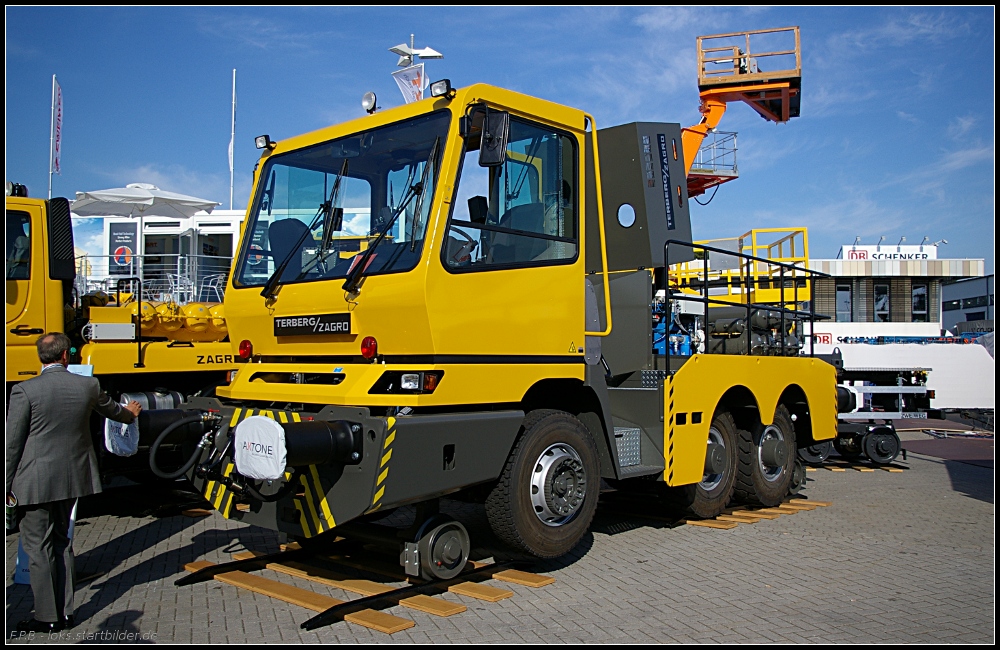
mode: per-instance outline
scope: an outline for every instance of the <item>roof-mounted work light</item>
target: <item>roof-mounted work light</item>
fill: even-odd
[[[255,144],[257,149],[264,149],[273,150],[276,146],[277,143],[272,141],[269,136],[270,135],[265,134],[255,138]]]
[[[430,92],[432,97],[444,97],[450,101],[457,93],[452,87],[449,79],[445,79],[431,83]]]

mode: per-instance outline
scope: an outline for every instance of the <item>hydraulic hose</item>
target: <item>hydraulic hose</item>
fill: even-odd
[[[169,434],[182,426],[202,421],[202,414],[198,413],[187,417],[171,424],[162,431],[150,448],[149,463],[150,468],[154,475],[160,478],[171,480],[177,479],[183,475],[193,467],[202,451],[203,446],[199,444],[192,455],[182,467],[171,473],[167,473],[160,469],[156,462],[156,455],[160,446]]]

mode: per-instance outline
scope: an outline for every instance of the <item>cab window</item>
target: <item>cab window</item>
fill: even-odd
[[[442,255],[445,267],[452,271],[475,270],[566,263],[576,259],[578,248],[577,219],[576,144],[574,138],[549,128],[512,118],[505,164],[495,167],[479,167],[478,162],[479,134],[474,130],[466,140],[462,168]]]
[[[20,211],[7,211],[6,216],[6,280],[26,280],[30,278],[30,217],[27,213]]]

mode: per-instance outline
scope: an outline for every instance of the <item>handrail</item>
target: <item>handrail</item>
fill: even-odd
[[[137,343],[137,360],[133,368],[144,368],[142,361],[142,338],[141,334],[142,302],[143,295],[142,286],[142,279],[136,275],[131,277],[120,278],[116,284],[116,303],[121,307],[120,295],[123,283],[134,281],[138,283],[138,296],[137,309],[135,317],[135,332]]]
[[[584,331],[585,336],[609,336],[612,328],[612,318],[606,242],[601,185],[600,169],[596,123],[591,115],[585,113],[585,120],[590,122],[592,142],[597,211],[599,229],[602,266],[603,289],[605,306],[606,321],[606,328],[599,332]]]
[[[711,252],[740,258],[740,269],[746,269],[746,283],[750,282],[751,268],[755,262],[778,266],[781,281],[780,302],[778,306],[751,302],[747,291],[746,316],[744,331],[746,338],[746,354],[750,355],[752,351],[751,320],[754,311],[761,311],[778,314],[780,319],[781,343],[781,354],[786,355],[785,330],[785,315],[798,319],[807,320],[802,316],[807,316],[810,323],[810,357],[815,356],[814,343],[811,333],[817,320],[829,320],[830,316],[815,312],[814,285],[810,283],[809,311],[805,313],[801,310],[786,307],[784,288],[785,270],[802,272],[811,276],[830,278],[834,276],[826,273],[729,250],[680,240],[667,240],[664,245],[664,265],[663,282],[664,300],[675,299],[703,303],[705,318],[706,346],[707,351],[708,316],[710,303],[733,307],[733,302],[709,297],[708,263]],[[703,295],[697,296],[679,294],[671,296],[669,282],[669,253],[671,245],[686,247],[693,250],[698,249],[704,251],[704,261],[702,279]],[[666,368],[670,371],[670,346],[666,344],[665,349],[667,359]],[[798,287],[794,286],[794,302],[798,306]]]

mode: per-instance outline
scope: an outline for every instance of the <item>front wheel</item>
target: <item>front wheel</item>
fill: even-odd
[[[596,446],[588,431],[578,419],[565,412],[550,410],[531,411],[523,422],[521,435],[510,455],[498,482],[486,499],[487,516],[494,533],[506,544],[535,556],[545,558],[559,557],[573,549],[587,531],[596,510],[600,483],[598,458]]]

